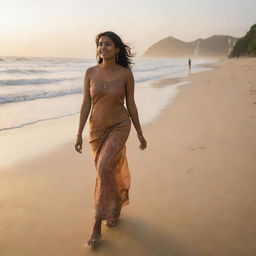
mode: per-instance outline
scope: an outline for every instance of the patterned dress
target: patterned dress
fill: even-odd
[[[125,82],[120,78],[109,82],[103,82],[92,79],[90,81],[90,93],[92,101],[92,109],[89,121],[89,142],[91,146],[97,174],[94,195],[94,200],[95,216],[103,220],[107,220],[108,218],[117,217],[120,215],[121,208],[129,203],[129,192],[131,180],[126,154],[126,148],[125,144],[129,135],[131,127],[131,122],[129,114],[124,105],[125,91]]]

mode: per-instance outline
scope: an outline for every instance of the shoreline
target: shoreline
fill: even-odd
[[[256,77],[254,70],[256,59],[225,60],[219,63],[219,68],[190,75],[192,82],[189,86],[181,86],[177,95],[161,112],[154,121],[143,126],[143,131],[149,147],[144,151],[138,149],[139,143],[133,126],[127,142],[127,157],[132,179],[130,194],[130,204],[124,207],[118,227],[111,229],[102,226],[103,241],[95,253],[82,245],[89,237],[93,223],[93,194],[95,182],[95,169],[89,146],[85,138],[82,155],[74,151],[73,140],[63,144],[57,149],[1,172],[0,185],[2,189],[0,200],[3,210],[1,214],[2,222],[1,228],[2,243],[0,249],[1,255],[23,256],[36,255],[48,256],[91,255],[140,255],[211,256],[234,255],[253,256],[256,251],[256,213],[254,205],[256,200],[255,171],[256,118],[255,114],[256,102]]]
[[[40,120],[27,124],[25,124],[19,127],[4,129],[0,131],[0,141],[1,139],[0,151],[3,152],[0,156],[0,171],[7,169],[11,169],[11,167],[29,161],[41,156],[41,155],[53,152],[76,137],[72,137],[78,125],[80,112],[59,117]],[[146,82],[142,83],[142,87],[144,84],[152,90],[159,88],[164,89],[170,89],[165,93],[170,95],[168,99],[167,97],[158,110],[150,108],[146,109],[142,108],[142,101],[139,106],[137,105],[141,119],[141,123],[142,127],[149,124],[157,119],[158,115],[161,115],[162,110],[174,100],[179,92],[179,87],[190,83],[190,76],[199,73],[197,72],[185,77],[175,77],[152,80],[150,83]],[[83,134],[86,140],[88,130],[88,121],[85,126]],[[205,64],[207,67],[216,68],[218,62],[209,64]],[[39,139],[40,145],[33,143]],[[140,90],[142,88],[139,87],[136,89]],[[38,138],[39,133],[41,138]],[[204,70],[199,72],[205,72]]]
[[[7,91],[6,98],[2,96],[0,107],[2,123],[0,129],[0,136],[2,131],[20,128],[38,122],[61,118],[67,116],[78,113],[80,109],[79,102],[82,101],[82,92],[74,95],[73,93],[67,94],[60,90],[53,93],[51,87],[58,87],[58,84],[54,84],[48,89],[49,83],[46,87],[43,95],[35,91],[28,93],[31,89],[27,88],[28,92],[26,93],[25,92],[26,87],[22,87],[24,91],[19,92],[15,94],[11,89],[10,95],[9,95],[7,86]],[[165,75],[163,74],[158,77],[157,72],[157,68],[151,75],[149,70],[146,79],[140,79],[141,75],[136,73],[134,69],[136,88],[140,89],[140,87],[146,87],[146,92],[140,90],[141,94],[146,93],[150,97],[149,88],[153,90],[155,86],[150,86],[151,83],[170,77],[188,77],[187,66],[183,63],[180,70],[178,62],[176,65],[172,65],[164,71]],[[202,64],[196,64],[193,70],[192,68],[192,73],[204,69]],[[204,62],[209,64],[213,61],[216,62],[216,59],[213,60],[205,59]],[[3,86],[2,91],[5,96],[5,86]],[[176,82],[170,80],[167,85]],[[63,95],[60,97],[54,97],[54,95]],[[18,76],[15,81],[19,84]],[[143,98],[141,95],[137,95],[138,97]],[[25,81],[20,81],[22,85]],[[10,80],[11,84],[14,80]],[[73,88],[70,92],[74,92]],[[78,90],[82,89],[80,85],[79,89]],[[8,79],[13,79],[16,77],[10,78]],[[142,65],[139,62],[138,65]],[[157,63],[153,64],[157,66]]]

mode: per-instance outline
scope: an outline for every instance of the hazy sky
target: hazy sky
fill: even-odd
[[[95,57],[95,37],[97,33],[109,30],[113,31],[120,35],[124,42],[130,45],[139,57],[152,44],[170,35],[185,41],[190,41],[200,38],[205,38],[215,34],[225,34],[240,37],[246,33],[251,25],[256,24],[256,0],[125,0],[50,0],[0,0],[0,56],[48,56],[53,57],[57,56],[70,57]]]

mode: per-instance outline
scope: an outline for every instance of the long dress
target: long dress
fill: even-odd
[[[131,122],[129,114],[124,105],[125,89],[125,85],[121,78],[108,82],[101,82],[91,78],[90,85],[90,93],[92,101],[92,109],[89,121],[89,142],[91,146],[96,169],[96,180],[94,194],[94,206],[95,216],[103,221],[120,215],[121,208],[129,204],[129,192],[131,180],[126,154],[126,144],[131,128]]]

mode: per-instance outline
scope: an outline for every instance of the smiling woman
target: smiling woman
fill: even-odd
[[[79,128],[75,148],[77,152],[81,153],[82,145],[82,132],[91,109],[91,114],[89,120],[89,142],[91,146],[94,157],[95,165],[97,173],[94,195],[95,217],[95,222],[90,240],[88,242],[88,246],[95,247],[101,239],[101,224],[102,220],[106,220],[106,226],[111,227],[116,225],[121,211],[121,208],[129,204],[129,192],[131,180],[126,155],[126,148],[125,144],[128,138],[131,127],[131,118],[137,132],[141,150],[145,149],[147,144],[142,132],[137,110],[134,99],[134,80],[132,72],[130,68],[132,55],[129,47],[123,43],[120,37],[113,32],[107,31],[96,36],[96,41],[97,51],[96,56],[98,65],[88,68],[85,74],[84,85],[84,97],[81,109]],[[124,105],[124,99],[126,99],[127,110]]]
[[[114,32],[106,31],[108,32],[101,33],[97,35],[95,40],[96,42],[97,49],[96,56],[97,61],[100,65],[103,61],[103,57],[100,56],[105,54],[109,54],[111,55],[116,54],[116,63],[126,68],[130,67],[132,63],[130,57],[134,57],[129,46],[124,44],[119,36],[115,34],[110,34]]]

